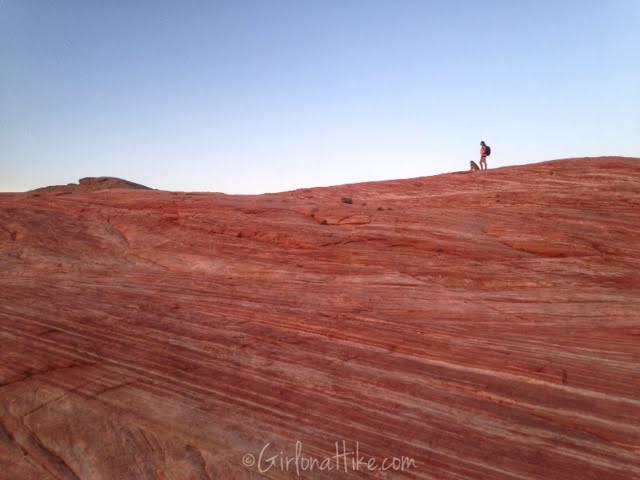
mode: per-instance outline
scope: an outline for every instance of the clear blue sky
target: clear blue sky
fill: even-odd
[[[477,158],[481,138],[492,146],[491,167],[565,157],[611,154],[640,156],[640,0],[500,1],[321,0],[189,1],[64,1],[0,0],[0,190],[19,190],[74,181],[81,177],[106,175],[122,177],[157,188],[251,193],[369,180],[409,177],[466,169],[470,160]]]

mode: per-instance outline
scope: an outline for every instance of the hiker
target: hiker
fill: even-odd
[[[480,169],[482,170],[486,170],[487,166],[486,157],[490,155],[491,153],[491,148],[483,141],[480,142],[481,147],[480,152]]]

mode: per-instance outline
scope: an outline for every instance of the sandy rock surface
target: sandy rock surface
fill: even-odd
[[[607,157],[566,160],[477,172],[249,196],[170,192],[133,188],[83,188],[0,195],[0,477],[10,479],[129,479],[344,478],[625,480],[640,477],[640,159]],[[296,471],[295,467],[256,462],[263,447],[267,456],[294,457],[296,441],[302,446],[302,456],[320,459],[336,455],[336,441],[366,458],[410,457],[416,464],[405,471],[357,469]]]

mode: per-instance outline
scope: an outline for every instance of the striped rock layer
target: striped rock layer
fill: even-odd
[[[117,188],[94,191],[69,189],[0,195],[0,478],[43,480],[374,478],[523,480],[528,479],[640,479],[640,160],[606,157],[557,161],[485,171],[248,196]]]

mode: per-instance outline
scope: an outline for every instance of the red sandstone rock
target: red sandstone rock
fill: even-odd
[[[0,467],[0,477],[10,479],[143,479],[334,478],[499,479],[640,479],[640,162],[636,159],[609,157],[567,160],[480,172],[247,196],[129,189],[84,191],[82,182],[66,194],[0,194]],[[335,454],[335,442],[343,441],[366,457],[412,457],[416,466],[404,471],[371,472],[361,465],[358,472],[297,471],[276,466],[261,474],[257,465],[243,466],[243,455],[257,455],[267,442],[269,455],[294,456],[296,440],[302,442],[302,456],[320,459]],[[354,199],[350,206],[340,202],[343,195]]]

